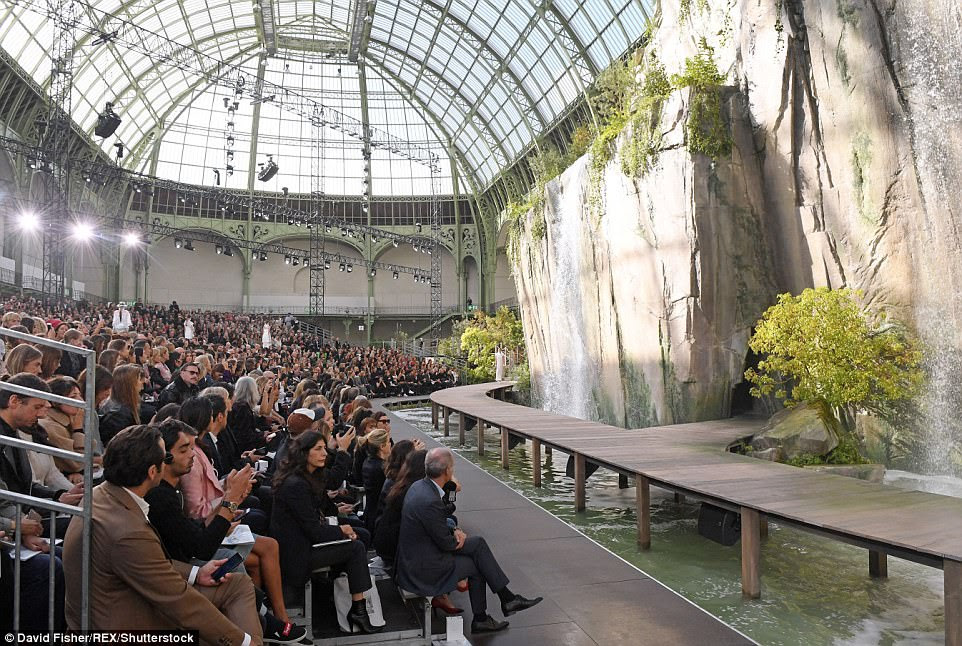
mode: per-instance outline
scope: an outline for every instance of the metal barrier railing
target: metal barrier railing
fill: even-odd
[[[6,382],[0,382],[0,389],[24,396],[84,409],[84,454],[43,445],[0,434],[0,446],[46,454],[83,463],[84,496],[79,507],[65,504],[31,495],[0,489],[0,499],[15,503],[16,519],[13,551],[14,565],[13,630],[18,633],[20,626],[21,587],[21,553],[23,507],[50,511],[49,524],[50,565],[48,587],[48,631],[55,631],[56,578],[57,513],[79,516],[82,520],[81,630],[89,630],[89,603],[93,467],[93,432],[96,427],[95,394],[95,355],[94,351],[7,329],[0,327],[0,336],[13,338],[32,344],[53,348],[83,356],[86,361],[86,372],[84,400],[76,400]]]

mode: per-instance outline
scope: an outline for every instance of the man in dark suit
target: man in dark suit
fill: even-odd
[[[262,631],[255,603],[254,586],[247,575],[232,573],[217,582],[211,576],[224,561],[216,560],[199,567],[169,558],[157,533],[146,517],[150,508],[143,498],[161,480],[161,466],[165,459],[165,450],[159,429],[143,425],[126,428],[111,440],[104,457],[105,482],[93,489],[90,558],[90,627],[95,630],[151,629],[155,630],[188,629],[199,630],[201,643],[219,646],[259,646],[262,642]],[[82,519],[74,517],[65,538],[63,560],[67,585],[66,610],[68,629],[80,629],[82,554]]]
[[[508,590],[508,580],[484,539],[478,536],[469,537],[458,527],[452,530],[448,523],[442,498],[445,484],[454,478],[454,456],[449,449],[440,447],[430,450],[425,459],[426,478],[413,484],[408,491],[404,500],[396,564],[398,583],[404,589],[417,594],[432,597],[450,592],[455,588],[458,581],[465,578],[469,580],[473,618],[471,629],[473,633],[492,632],[506,629],[508,621],[498,621],[487,614],[485,585],[500,597],[502,613],[507,616],[535,605],[543,598],[527,599]]]

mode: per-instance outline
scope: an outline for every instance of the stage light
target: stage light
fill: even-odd
[[[139,245],[141,241],[139,234],[132,232],[128,232],[123,234],[123,243],[125,246],[132,247]]]
[[[375,277],[377,273],[377,272],[376,268],[372,268],[370,274],[371,277]]]
[[[398,248],[399,244],[398,240],[397,239],[393,239],[392,242],[394,248]]]
[[[94,131],[96,136],[103,138],[113,135],[121,123],[121,118],[113,111],[113,102],[107,102],[103,111],[98,116]]]
[[[229,246],[225,246],[223,250],[223,255],[227,257],[232,257],[233,253],[230,247]]]
[[[22,212],[19,217],[19,226],[24,231],[35,231],[39,226],[39,220],[35,214],[30,212]]]
[[[330,260],[325,260],[324,265],[324,269],[329,269],[331,268],[331,264]]]
[[[270,180],[277,174],[279,167],[277,163],[273,161],[272,156],[268,154],[268,161],[265,163],[259,164],[260,168],[257,176],[259,181],[265,182]]]
[[[183,242],[185,243],[184,244],[183,249],[187,251],[194,251],[194,247],[192,245],[192,241],[188,239]]]
[[[291,263],[291,256],[289,255],[285,255],[284,260],[284,261],[286,265],[290,265]]]
[[[396,271],[394,271],[392,276],[394,280],[398,280],[399,276],[399,273]]]
[[[291,261],[291,265],[294,267],[300,266],[299,265],[299,259],[296,257],[292,257]]]
[[[267,253],[265,252],[260,252],[259,255],[259,260],[263,262],[263,261],[267,261]]]
[[[350,264],[348,264],[346,268],[347,273],[351,273],[353,269],[353,266]]]
[[[183,245],[183,241],[179,238],[175,238],[174,241],[174,245],[176,249],[181,249]]]
[[[224,251],[224,249],[222,245],[215,245],[215,253],[218,255],[222,255]]]
[[[94,233],[92,226],[90,224],[82,222],[78,222],[73,225],[72,236],[75,240],[83,242],[88,241],[93,237]]]
[[[339,271],[344,272],[346,268],[344,263],[340,263],[339,266]]]
[[[413,243],[412,245],[413,249],[414,252],[418,252],[419,250],[418,244],[417,243]]]

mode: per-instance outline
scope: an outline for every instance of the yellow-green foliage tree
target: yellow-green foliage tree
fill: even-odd
[[[508,307],[501,307],[494,316],[489,316],[480,311],[476,312],[473,318],[465,328],[461,336],[461,349],[467,356],[469,377],[474,381],[489,381],[495,378],[495,359],[494,354],[496,346],[503,346],[507,352],[518,357],[517,364],[522,365],[524,358],[524,340],[522,323]]]
[[[923,381],[923,373],[920,367],[922,355],[919,344],[900,327],[870,312],[858,303],[857,294],[848,288],[835,290],[822,288],[804,290],[801,295],[781,294],[777,303],[764,313],[750,342],[750,348],[763,357],[757,370],[749,369],[744,376],[753,384],[752,394],[757,397],[772,393],[789,407],[806,401],[836,418],[842,429],[850,433],[854,431],[856,413],[864,411],[886,418],[918,393]]]

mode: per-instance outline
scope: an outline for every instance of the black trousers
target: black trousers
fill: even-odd
[[[506,587],[509,582],[483,537],[477,536],[471,536],[466,539],[464,546],[455,553],[455,572],[457,581],[466,578],[469,582],[469,593],[473,614],[477,617],[485,616],[487,607],[485,584],[495,593]]]
[[[311,566],[312,570],[331,565],[332,571],[347,573],[349,589],[352,594],[362,593],[371,588],[371,579],[368,567],[366,547],[362,540],[353,540],[348,543],[341,543],[311,549]]]

